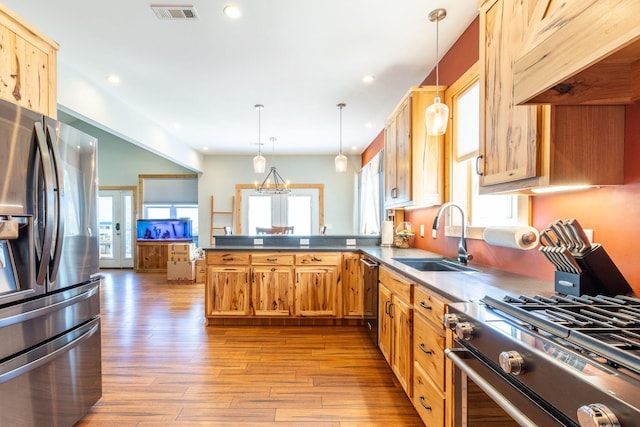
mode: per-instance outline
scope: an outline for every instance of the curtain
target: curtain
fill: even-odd
[[[382,160],[383,152],[381,151],[368,163],[360,170],[360,196],[359,205],[360,211],[359,234],[380,234],[381,222],[381,206],[382,170]]]

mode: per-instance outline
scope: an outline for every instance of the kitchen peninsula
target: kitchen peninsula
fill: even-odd
[[[442,324],[449,302],[476,301],[488,295],[498,299],[508,295],[553,295],[553,283],[471,263],[471,271],[420,271],[405,264],[407,259],[442,258],[439,254],[411,248],[381,247],[379,236],[232,236],[216,237],[215,246],[206,249],[205,316],[208,326],[223,325],[365,325],[366,300],[375,294],[377,308],[373,309],[377,327],[377,346],[426,425],[445,425],[451,418],[453,396],[452,365],[448,363],[444,351],[451,346],[453,332]],[[364,286],[362,256],[379,262],[379,280],[372,289]],[[429,409],[425,409],[424,401],[430,402]]]
[[[296,301],[295,294],[292,300],[288,294],[296,292],[294,280],[302,269],[316,267],[315,273],[325,272],[331,276],[327,279],[333,288],[327,287],[322,295],[325,300],[336,304],[345,299],[343,290],[338,289],[346,273],[343,259],[348,255],[365,255],[378,261],[384,266],[408,278],[414,284],[435,292],[448,301],[453,302],[478,300],[488,295],[500,298],[506,295],[550,295],[554,293],[552,282],[511,273],[483,265],[469,264],[476,271],[470,272],[457,272],[419,271],[400,262],[395,258],[441,258],[442,255],[412,248],[381,247],[379,236],[287,236],[283,235],[261,236],[217,236],[213,247],[205,248],[207,269],[205,284],[205,314],[210,324],[216,324],[223,318],[227,324],[231,319],[252,318],[255,325],[258,312],[251,297],[257,297],[253,289],[260,284],[249,285],[256,277],[256,272],[268,271],[278,276],[269,277],[270,282],[264,286],[275,292],[274,285],[288,295],[277,300],[288,308],[275,307],[259,314],[267,318],[290,316],[321,318],[339,319],[342,311],[329,312],[322,310],[312,313],[302,313],[300,308],[289,307],[285,301]]]

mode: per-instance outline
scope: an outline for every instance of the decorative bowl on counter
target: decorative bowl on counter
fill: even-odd
[[[412,231],[412,227],[410,223],[405,221],[406,222],[400,222],[395,231],[394,242],[394,246],[400,248],[409,248],[409,239],[416,234]]]

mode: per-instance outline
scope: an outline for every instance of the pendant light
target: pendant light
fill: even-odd
[[[347,168],[347,157],[343,154],[342,149],[342,109],[347,105],[343,103],[340,103],[336,105],[340,111],[340,140],[339,138],[340,143],[339,154],[335,158],[335,166],[336,172],[343,173],[341,172],[346,172]]]
[[[288,182],[281,177],[277,170],[275,166],[272,166],[268,174],[260,185],[256,185],[256,191],[257,193],[274,195],[273,194],[291,194],[291,189]],[[271,137],[272,146],[275,147],[275,137]],[[274,147],[272,151],[275,151]]]
[[[266,164],[266,160],[264,156],[262,156],[261,151],[261,112],[263,108],[264,110],[264,105],[260,104],[256,104],[254,107],[258,110],[258,155],[253,158],[253,163],[254,173],[264,173]]]
[[[429,15],[429,20],[432,22],[436,22],[436,96],[434,99],[434,103],[427,108],[425,114],[427,133],[434,136],[443,135],[446,131],[449,112],[448,105],[441,103],[438,87],[439,83],[439,57],[438,53],[439,31],[439,22],[446,17],[446,9],[440,8],[432,11]]]

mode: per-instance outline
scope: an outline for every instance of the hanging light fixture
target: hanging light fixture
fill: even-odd
[[[436,22],[436,96],[434,99],[434,103],[427,108],[425,114],[427,134],[436,136],[445,134],[448,120],[449,110],[448,105],[441,103],[438,89],[439,81],[439,57],[438,53],[439,31],[439,22],[446,17],[446,9],[441,8],[430,11],[429,18],[430,22]]]
[[[261,112],[263,108],[264,110],[264,105],[260,104],[256,104],[254,107],[258,110],[258,155],[253,158],[253,167],[255,173],[264,173],[266,164],[266,160],[264,156],[262,156],[261,151]]]
[[[341,172],[346,172],[347,168],[347,157],[343,154],[342,149],[342,109],[347,105],[343,103],[340,103],[336,105],[340,111],[340,140],[339,138],[340,143],[339,154],[335,158],[335,166],[336,172],[343,173]]]
[[[281,177],[277,170],[275,166],[270,167],[270,171],[263,181],[259,186],[256,183],[256,192],[263,194],[287,194],[291,193],[291,189],[289,187],[289,183]],[[272,145],[274,148],[276,138],[271,136]]]

